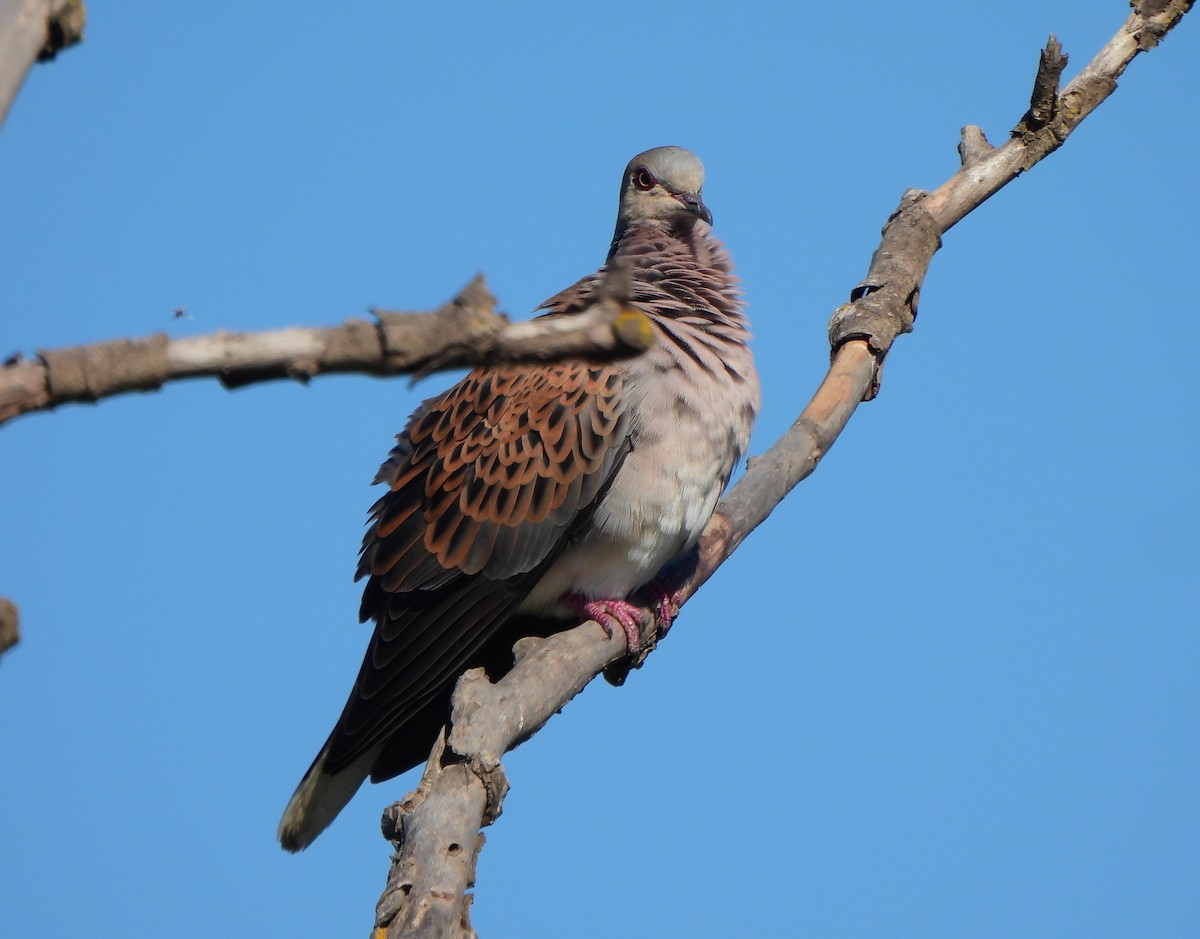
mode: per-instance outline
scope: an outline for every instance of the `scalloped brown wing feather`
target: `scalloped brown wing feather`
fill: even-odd
[[[329,739],[325,770],[333,774],[419,717],[460,672],[474,663],[487,643],[587,519],[628,451],[627,424],[620,377],[614,366],[564,363],[530,367],[508,366],[477,370],[417,411],[379,474],[390,490],[375,504],[360,558],[358,577],[367,577],[360,616],[377,624],[350,700]],[[420,733],[416,751],[406,747],[377,762],[372,779],[389,778],[424,757],[430,743]]]

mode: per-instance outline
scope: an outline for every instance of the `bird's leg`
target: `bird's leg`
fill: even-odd
[[[593,599],[578,594],[568,593],[560,597],[559,601],[579,614],[599,623],[611,638],[614,624],[619,625],[626,635],[628,650],[634,654],[641,649],[641,627],[644,613],[641,607],[625,599]]]

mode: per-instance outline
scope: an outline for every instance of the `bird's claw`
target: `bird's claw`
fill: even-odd
[[[626,637],[629,653],[637,653],[642,647],[641,631],[644,618],[642,607],[623,599],[611,600],[592,599],[576,594],[566,594],[559,600],[578,613],[600,624],[610,638],[614,633],[615,626],[620,626]]]

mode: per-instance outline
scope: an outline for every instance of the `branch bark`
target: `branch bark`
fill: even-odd
[[[125,392],[156,390],[169,381],[215,376],[227,389],[278,378],[306,381],[321,373],[411,374],[422,376],[438,370],[500,362],[535,361],[582,355],[612,358],[638,354],[648,348],[653,336],[649,318],[623,301],[624,271],[610,271],[597,302],[581,313],[514,323],[496,311],[496,300],[478,275],[454,298],[435,311],[420,313],[373,310],[376,323],[354,318],[337,327],[299,327],[248,333],[222,332],[175,340],[163,334],[37,352],[33,360],[14,355],[0,367],[0,424],[21,414],[50,409],[67,402],[92,402]]]
[[[959,148],[963,168],[931,193],[909,190],[887,223],[866,277],[851,293],[851,302],[835,311],[830,323],[832,366],[815,395],[785,436],[749,465],[744,476],[723,499],[701,539],[695,567],[681,589],[682,599],[689,598],[798,482],[813,471],[860,403],[877,395],[881,365],[896,336],[912,330],[920,288],[942,235],[1023,171],[1027,171],[1059,147],[1079,123],[1115,89],[1117,79],[1138,53],[1153,48],[1192,6],[1191,0],[1134,0],[1134,11],[1114,37],[1060,94],[1057,87],[1067,60],[1053,35],[1041,55],[1029,109],[1003,147],[991,148],[979,128],[964,127]],[[476,937],[468,917],[477,855],[484,841],[480,830],[499,816],[508,786],[500,761],[503,754],[531,736],[595,677],[626,658],[626,639],[619,630],[610,637],[593,621],[544,639],[528,638],[517,643],[515,668],[493,685],[480,669],[464,674],[455,690],[450,724],[432,753],[419,788],[384,813],[383,832],[397,848],[377,911],[374,937]],[[656,636],[649,636],[634,668],[651,649]]]
[[[83,0],[0,0],[0,126],[2,126],[14,99],[34,62],[52,60],[58,52],[82,40],[86,16]]]

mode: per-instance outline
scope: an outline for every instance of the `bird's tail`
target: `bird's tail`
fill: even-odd
[[[277,833],[282,848],[292,852],[303,850],[323,832],[358,790],[367,777],[382,748],[381,744],[368,751],[353,762],[334,774],[328,774],[324,768],[329,746],[324,747],[296,789],[283,814]]]

